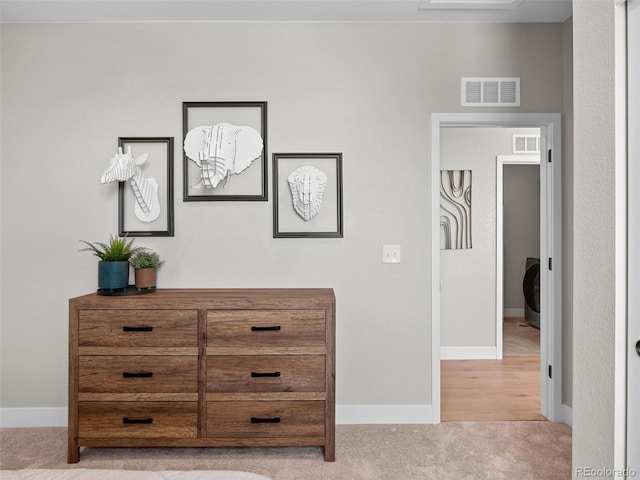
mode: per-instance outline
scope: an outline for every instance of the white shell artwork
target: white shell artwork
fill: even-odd
[[[310,220],[318,214],[322,203],[323,195],[327,182],[327,175],[314,166],[302,166],[292,172],[287,178],[291,192],[294,208],[298,215],[306,221]]]
[[[144,222],[151,222],[155,220],[159,217],[161,209],[158,194],[158,185],[155,179],[150,177],[146,179],[140,167],[147,159],[150,154],[144,153],[134,159],[129,145],[127,153],[123,153],[122,147],[119,147],[118,151],[112,159],[109,167],[101,177],[101,184],[117,182],[129,181],[134,193],[136,200],[134,211],[137,218]]]
[[[226,177],[225,187],[230,174],[239,174],[251,165],[251,163],[261,156],[263,148],[263,141],[258,131],[251,127],[245,126],[236,126],[225,122],[211,126],[199,126],[192,129],[187,133],[184,143],[184,149],[186,156],[201,168],[201,181],[195,187],[215,188]]]

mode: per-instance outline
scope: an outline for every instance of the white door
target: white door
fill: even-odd
[[[640,82],[640,0],[628,0],[627,5],[628,91],[628,247],[628,365],[627,380],[628,384],[627,415],[627,467],[640,475],[640,405],[640,299],[638,295],[640,291],[640,223],[640,90],[638,86]]]

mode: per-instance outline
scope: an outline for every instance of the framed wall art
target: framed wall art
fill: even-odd
[[[273,153],[274,238],[343,238],[342,190],[342,153]]]
[[[267,102],[183,102],[183,201],[264,201],[268,200],[267,185]]]
[[[440,170],[440,226],[441,250],[447,250],[468,249],[472,248],[471,221],[471,213],[472,201],[471,197],[472,185],[472,170]]]
[[[112,160],[109,168],[102,177],[102,183],[109,183],[104,180],[119,182],[118,203],[118,217],[119,235],[138,236],[174,236],[173,171],[174,137],[119,137],[118,142],[118,152]]]

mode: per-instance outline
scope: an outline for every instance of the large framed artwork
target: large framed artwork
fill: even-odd
[[[173,163],[174,137],[119,137],[118,142],[118,153],[112,160],[109,168],[102,177],[103,184],[109,181],[118,181],[118,224],[120,236],[174,236]]]
[[[264,201],[268,200],[267,177],[267,102],[183,102],[183,201]]]
[[[274,226],[274,238],[343,238],[342,190],[342,153],[273,153]]]

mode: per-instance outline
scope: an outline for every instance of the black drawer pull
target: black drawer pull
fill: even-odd
[[[125,417],[123,419],[123,424],[150,424],[153,422],[153,418],[151,417],[143,419],[132,419]]]
[[[279,331],[281,330],[281,326],[266,326],[264,327],[252,326],[251,329],[252,332],[265,331]]]
[[[127,326],[123,326],[123,331],[126,332],[149,332],[153,331],[153,327],[151,326],[143,326],[137,327]]]
[[[137,373],[127,372],[123,372],[122,374],[123,378],[150,378],[153,376],[153,372],[143,372]]]
[[[261,418],[251,417],[251,423],[280,423],[281,420],[280,417],[270,418]]]
[[[278,371],[274,372],[263,373],[257,372],[251,372],[251,377],[253,378],[272,377],[280,377],[281,373]]]

